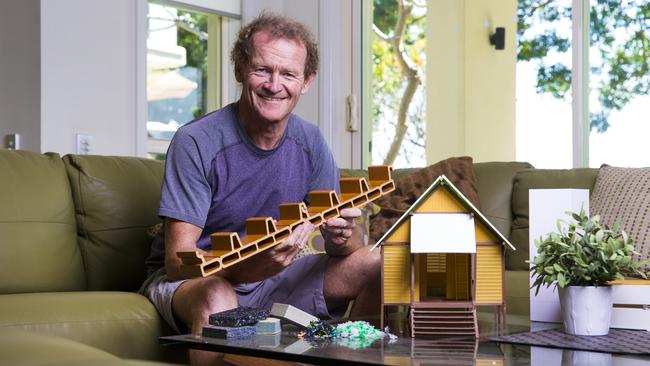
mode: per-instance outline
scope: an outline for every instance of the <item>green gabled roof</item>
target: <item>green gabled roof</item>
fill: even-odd
[[[467,198],[445,175],[440,175],[425,191],[409,208],[397,221],[376,243],[371,250],[373,250],[380,245],[393,233],[399,228],[399,226],[409,219],[411,213],[421,206],[433,191],[440,186],[447,186],[450,190],[461,202],[467,208],[495,235],[502,240],[503,244],[508,246],[513,250],[517,250],[500,231],[494,227],[494,226]]]

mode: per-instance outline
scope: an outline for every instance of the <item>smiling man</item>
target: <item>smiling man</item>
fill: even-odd
[[[316,77],[318,62],[318,50],[312,36],[303,25],[285,17],[263,14],[241,29],[231,53],[237,81],[241,83],[242,93],[238,101],[184,126],[175,134],[168,151],[159,214],[164,220],[164,230],[154,241],[148,262],[149,277],[140,291],[148,296],[168,323],[176,330],[200,333],[210,314],[241,306],[268,308],[275,302],[291,304],[320,318],[335,318],[344,312],[350,300],[356,299],[351,314],[377,313],[379,304],[379,257],[377,252],[370,252],[353,220],[361,214],[358,209],[341,210],[341,218],[331,219],[321,226],[327,255],[312,255],[293,260],[315,229],[309,222],[299,226],[285,241],[274,247],[209,277],[182,280],[177,251],[210,250],[210,234],[217,232],[245,232],[245,220],[250,217],[279,217],[279,204],[306,201],[311,190],[338,190],[339,173],[331,153],[317,127],[292,113],[301,96],[306,93]]]

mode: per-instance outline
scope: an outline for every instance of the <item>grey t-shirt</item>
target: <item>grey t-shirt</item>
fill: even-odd
[[[238,120],[237,106],[236,102],[205,116],[182,127],[176,132],[168,150],[159,212],[160,216],[181,220],[203,228],[196,247],[206,250],[210,250],[210,235],[215,232],[238,232],[242,237],[245,233],[245,219],[252,217],[272,217],[278,220],[280,203],[306,202],[309,191],[321,189],[338,191],[339,173],[333,157],[317,127],[292,114],[281,142],[272,150],[262,150],[254,145]],[[164,239],[161,233],[154,239],[150,256],[147,260],[149,274],[164,265]]]

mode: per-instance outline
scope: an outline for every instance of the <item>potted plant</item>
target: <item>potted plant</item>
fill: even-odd
[[[647,277],[642,268],[646,262],[634,260],[632,256],[637,255],[632,242],[624,231],[620,230],[618,224],[611,226],[601,225],[599,216],[588,217],[582,209],[580,213],[566,212],[574,221],[557,220],[558,232],[552,232],[535,241],[537,253],[532,262],[531,273],[536,277],[531,288],[536,287],[536,294],[542,285],[550,286],[555,285],[559,290],[561,309],[565,332],[578,335],[605,335],[609,332],[612,304],[612,288],[608,282],[617,279],[622,279],[626,276]]]

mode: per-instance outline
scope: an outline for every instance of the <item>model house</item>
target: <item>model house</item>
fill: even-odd
[[[516,249],[462,193],[446,176],[442,175],[436,179],[416,201],[397,221],[375,245],[381,247],[382,259],[382,323],[387,308],[399,305],[408,305],[412,337],[425,336],[478,336],[476,306],[492,306],[500,317],[505,316],[504,283],[505,249]]]

